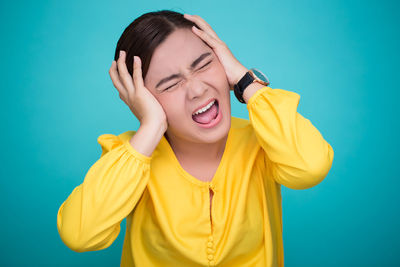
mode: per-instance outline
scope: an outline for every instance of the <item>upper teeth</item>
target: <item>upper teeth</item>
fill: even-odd
[[[194,113],[192,114],[194,115],[205,112],[207,110],[214,104],[215,100],[214,100],[211,102],[206,106],[198,110]]]

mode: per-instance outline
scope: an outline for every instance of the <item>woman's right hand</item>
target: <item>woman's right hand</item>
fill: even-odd
[[[168,124],[165,112],[160,103],[144,85],[141,66],[141,59],[136,56],[137,62],[133,62],[133,79],[126,68],[126,51],[121,51],[117,62],[114,60],[109,71],[110,76],[114,86],[119,92],[120,97],[128,106],[139,121],[141,125],[157,124],[167,129]]]

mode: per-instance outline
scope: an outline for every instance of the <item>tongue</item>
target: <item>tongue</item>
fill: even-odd
[[[197,122],[197,123],[206,124],[210,123],[216,116],[217,114],[217,110],[216,101],[208,110],[202,113],[192,116],[193,120]]]

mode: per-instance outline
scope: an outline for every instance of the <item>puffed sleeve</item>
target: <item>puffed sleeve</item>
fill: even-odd
[[[247,106],[249,113],[249,119],[255,131],[256,136],[265,153],[265,162],[276,182],[292,189],[306,189],[314,186],[320,183],[327,175],[331,167],[334,155],[334,152],[331,146],[322,136],[310,121],[297,112],[300,97],[297,93],[281,89],[276,89],[266,86],[255,92],[248,101]]]
[[[98,137],[98,143],[101,145],[102,153],[100,157],[89,169],[84,179],[83,183],[76,187],[59,208],[57,216],[57,226],[59,234],[63,242],[71,249],[77,252],[92,251],[104,249],[110,246],[117,237],[120,231],[120,223],[134,208],[145,189],[150,176],[150,166],[151,158],[136,151],[129,143],[129,139],[123,140],[118,136],[110,134],[104,134]]]

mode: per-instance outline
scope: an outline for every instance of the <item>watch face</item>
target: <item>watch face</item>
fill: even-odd
[[[262,73],[262,72],[255,68],[250,69],[253,71],[253,72],[257,77],[258,78],[263,81],[269,84],[269,80],[266,75]]]

